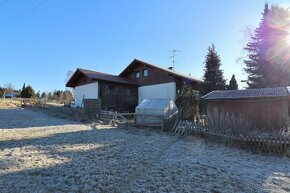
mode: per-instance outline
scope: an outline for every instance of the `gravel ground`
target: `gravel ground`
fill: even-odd
[[[290,192],[290,158],[250,154],[241,150],[203,143],[203,140],[191,137],[185,138],[148,129],[124,128],[115,128],[98,125],[85,125],[70,121],[57,119],[37,112],[20,109],[1,109],[0,114],[0,187],[1,193],[10,192],[115,192],[231,192]]]

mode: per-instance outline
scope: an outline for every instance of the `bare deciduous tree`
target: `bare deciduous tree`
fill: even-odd
[[[13,87],[12,83],[8,83],[6,84],[5,85],[5,92],[6,94],[10,94],[14,92],[14,85]]]

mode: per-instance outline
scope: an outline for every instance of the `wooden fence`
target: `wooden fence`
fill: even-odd
[[[135,113],[119,113],[110,111],[106,111],[102,110],[100,112],[101,119],[107,121],[114,121],[120,123],[134,123],[135,115]]]
[[[253,152],[260,153],[265,153],[281,155],[286,155],[290,158],[290,139],[285,137],[262,137],[244,136],[240,136],[222,133],[210,131],[189,121],[180,121],[176,123],[176,124],[173,130],[174,133],[184,136],[190,135],[194,135],[205,139],[206,142],[210,142],[217,143],[248,150]]]
[[[111,122],[111,121],[123,124],[130,124],[136,126],[156,127],[160,127],[163,131],[164,127],[164,123],[163,116],[155,115],[140,114],[132,113],[121,113],[109,111],[105,111],[101,110],[100,115],[101,113],[101,119],[105,121]],[[146,121],[139,121],[141,120],[148,120]]]

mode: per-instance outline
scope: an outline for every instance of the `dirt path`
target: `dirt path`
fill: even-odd
[[[290,159],[286,158],[251,154],[241,150],[208,144],[206,144],[201,140],[191,137],[186,139],[165,133],[142,129],[123,129],[79,124],[65,120],[56,119],[40,113],[17,109],[0,110],[0,192],[290,192]]]

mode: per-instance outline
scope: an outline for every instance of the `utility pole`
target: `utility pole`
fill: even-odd
[[[170,58],[172,59],[172,63],[173,67],[172,65],[173,69],[174,70],[175,70],[175,66],[176,62],[175,57],[178,55],[175,53],[181,51],[179,50],[173,49],[172,54],[172,56]]]

